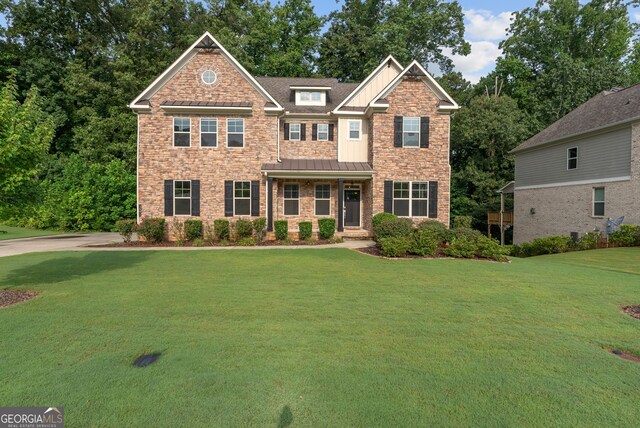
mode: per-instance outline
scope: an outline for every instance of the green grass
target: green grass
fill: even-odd
[[[35,229],[16,227],[8,226],[0,224],[0,240],[4,240],[24,238],[43,236],[50,235],[66,233],[62,231],[44,230]],[[7,232],[3,234],[1,231]]]
[[[517,259],[510,264],[451,260],[382,260],[345,249],[258,251],[196,251],[82,252],[32,254],[0,259],[0,288],[29,289],[43,292],[35,300],[0,310],[0,405],[64,405],[68,426],[442,426],[635,426],[639,419],[640,366],[607,353],[603,348],[614,347],[640,355],[640,321],[621,313],[620,305],[640,302],[640,249],[616,249]],[[130,365],[135,357],[146,352],[163,352],[157,363],[141,370]]]

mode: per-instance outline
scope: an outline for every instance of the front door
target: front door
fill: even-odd
[[[345,189],[344,194],[345,210],[344,226],[356,227],[360,226],[360,199],[361,193],[360,189]]]

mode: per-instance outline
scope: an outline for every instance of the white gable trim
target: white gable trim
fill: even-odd
[[[425,75],[421,77],[424,82],[442,101],[447,101],[453,105],[440,107],[439,110],[454,111],[460,108],[453,98],[446,92],[423,66],[417,61],[415,60],[408,65],[406,69],[399,73],[398,76],[387,85],[374,99],[373,103],[374,103],[381,98],[385,98],[388,94],[392,92],[401,81],[408,71],[415,65]]]
[[[224,55],[232,64],[261,94],[266,100],[274,104],[277,107],[267,108],[270,110],[282,110],[283,108],[234,57],[207,31],[199,38],[175,61],[139,95],[127,106],[133,109],[149,108],[149,105],[139,104],[140,100],[151,98],[156,93],[185,65],[198,53],[196,46],[207,37],[211,38]]]
[[[390,54],[385,60],[381,62],[379,66],[363,81],[334,109],[334,113],[341,109],[345,105],[350,101],[376,76],[381,69],[391,61],[398,69],[402,70],[401,64]]]

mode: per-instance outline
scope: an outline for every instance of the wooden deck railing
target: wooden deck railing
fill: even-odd
[[[500,212],[488,212],[488,225],[500,225]],[[503,215],[503,225],[513,225],[513,212],[509,211],[506,211],[502,213]]]

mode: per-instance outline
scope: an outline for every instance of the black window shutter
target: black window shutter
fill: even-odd
[[[333,141],[334,139],[334,124],[329,124],[329,131],[328,139],[329,141]]]
[[[284,140],[289,140],[289,125],[290,124],[286,123],[284,125]]]
[[[229,217],[233,216],[233,180],[226,180],[224,184],[225,194],[224,192],[225,207],[224,212],[225,210],[225,217]]]
[[[438,181],[429,181],[429,218],[438,218]]]
[[[393,181],[385,181],[384,184],[384,212],[388,213],[392,213],[393,211]]]
[[[314,123],[313,125],[312,123],[312,141],[316,141],[317,139],[317,127],[318,125]]]
[[[300,126],[301,130],[301,134],[300,137],[301,141],[305,141],[306,139],[306,124],[301,124]]]
[[[429,117],[421,117],[420,124],[420,148],[428,148],[429,146]]]
[[[402,141],[403,121],[403,117],[401,116],[395,116],[394,119],[394,146],[397,147],[402,147]]]
[[[164,180],[164,216],[173,216],[173,199],[174,195],[173,186],[173,180]]]
[[[251,216],[258,217],[260,214],[260,181],[251,181]]]
[[[200,216],[200,180],[191,180],[191,216]]]

